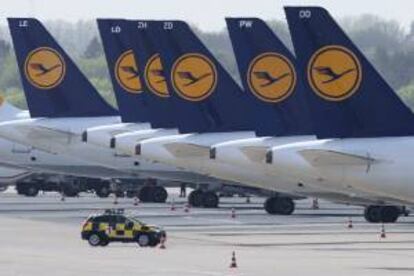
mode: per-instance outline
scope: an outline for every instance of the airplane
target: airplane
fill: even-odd
[[[236,166],[221,162],[209,160],[210,146],[220,142],[255,137],[253,130],[258,128],[251,114],[244,111],[252,109],[264,112],[262,108],[257,108],[257,101],[247,100],[245,95],[208,51],[194,35],[185,23],[178,21],[158,23],[158,32],[151,33],[153,42],[158,45],[165,72],[171,72],[171,66],[181,60],[185,60],[194,57],[198,58],[194,62],[199,62],[192,75],[191,80],[187,80],[190,75],[188,65],[178,69],[176,76],[171,73],[172,82],[180,82],[173,77],[183,80],[179,83],[169,85],[171,91],[177,91],[177,86],[188,87],[198,83],[193,81],[198,78],[200,82],[209,81],[207,75],[218,80],[213,86],[217,86],[217,91],[206,96],[207,92],[189,90],[188,95],[171,95],[175,109],[180,110],[178,123],[178,127],[181,133],[189,133],[144,140],[136,145],[136,153],[148,159],[173,165],[203,174],[239,182],[246,185],[281,191],[280,196],[272,197],[279,199],[271,202],[278,208],[265,208],[269,212],[283,214],[291,214],[295,208],[292,198],[298,199],[304,196],[287,194],[284,190],[291,193],[297,188],[296,183],[275,183],[274,177],[264,177],[259,172],[242,170]],[[280,123],[278,118],[272,120],[274,114],[272,106],[267,109],[270,115],[262,118],[270,118],[261,122],[262,131],[272,129]],[[207,72],[196,72],[198,68],[209,69],[209,63],[214,65],[214,69]],[[174,45],[176,53],[171,53],[170,44]],[[170,41],[164,41],[162,37],[168,37]],[[229,105],[234,109],[229,114]],[[196,96],[200,98],[201,102],[195,100]],[[170,32],[167,36],[161,32]],[[166,31],[165,26],[170,26]]]
[[[3,123],[0,130],[2,137],[41,149],[57,155],[62,155],[74,160],[87,163],[82,172],[109,178],[132,179],[151,179],[164,174],[168,174],[168,180],[177,173],[180,178],[181,173],[177,169],[161,164],[151,164],[133,156],[117,155],[109,148],[103,148],[90,144],[82,142],[84,131],[87,127],[119,124],[121,121],[115,110],[107,104],[79,70],[73,62],[46,30],[36,19],[9,19],[9,22],[30,113],[32,118]],[[46,75],[39,75],[38,68],[33,69],[30,64],[37,64],[47,62],[43,67],[50,68],[56,64],[61,65]],[[167,195],[165,189],[161,187],[152,190],[152,197],[160,202],[165,202]],[[65,166],[54,167],[63,173],[70,169],[72,173],[76,166]],[[143,124],[142,129],[149,129],[149,124]],[[133,130],[138,129],[135,124]],[[187,172],[185,176],[188,181]]]
[[[267,169],[263,162],[266,158],[266,150],[277,145],[282,145],[302,141],[314,140],[313,127],[308,114],[303,93],[303,86],[300,79],[296,79],[295,58],[271,30],[264,21],[256,18],[226,18],[227,25],[245,91],[255,100],[260,102],[264,108],[269,108],[269,113],[262,117],[262,121],[270,117],[279,118],[280,123],[268,128],[264,131],[256,128],[257,137],[226,142],[213,145],[210,150],[210,158],[216,160],[237,166],[246,170],[259,172],[263,175],[267,173]],[[289,183],[291,191],[296,194],[301,194],[305,196],[316,196],[342,203],[362,204],[367,202],[364,197],[369,196],[359,191],[358,196],[349,196],[349,190],[342,191],[337,188],[322,187],[308,183],[301,183],[289,181],[283,178],[282,174],[269,176],[272,181],[269,186],[274,189],[278,186],[280,182]],[[265,209],[273,210],[278,203],[278,197],[268,198]],[[272,87],[267,88],[269,83],[273,83]],[[284,81],[277,84],[277,80]],[[356,195],[358,191],[353,191]]]
[[[411,149],[414,142],[414,115],[339,26],[325,9],[318,7],[286,7],[285,10],[300,69],[308,73],[303,75],[307,98],[315,126],[316,135],[319,140],[275,147],[268,153],[270,166],[274,170],[289,172],[294,167],[296,177],[304,181],[317,182],[324,186],[334,186],[351,187],[376,195],[377,202],[366,207],[364,215],[368,222],[395,222],[405,211],[405,206],[412,206],[414,201],[414,190],[411,183],[414,176],[411,169]]]
[[[172,108],[159,55],[147,37],[147,31],[146,26],[153,24],[153,21],[131,21],[115,19],[98,19],[98,25],[111,74],[111,78],[123,121],[130,124],[145,121],[150,122],[152,128],[148,130],[143,130],[108,133],[101,135],[91,135],[88,128],[88,142],[105,147],[109,144],[118,154],[135,155],[135,146],[130,146],[140,141],[151,138],[177,134],[178,130],[175,118],[175,112]],[[256,189],[235,187],[236,183],[225,181],[207,176],[186,171],[187,183],[197,190],[202,186],[204,199],[194,201],[193,192],[189,197],[189,204],[198,207],[217,207],[216,195],[212,192],[237,192],[262,194],[267,193]],[[142,72],[139,84],[137,84],[135,93],[130,89],[134,85],[121,81],[122,78],[119,73],[120,67],[127,64],[126,57],[135,59],[132,65],[130,60],[128,66],[134,67],[134,71]],[[211,197],[215,200],[207,200]]]

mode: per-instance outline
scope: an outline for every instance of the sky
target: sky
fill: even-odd
[[[225,27],[224,16],[256,16],[265,20],[278,19],[284,19],[282,6],[289,5],[316,5],[326,7],[334,17],[339,18],[356,15],[369,14],[377,15],[387,19],[399,21],[407,30],[414,19],[414,1],[409,0],[280,0],[158,0],[37,0],[0,0],[0,13],[3,18],[15,16],[19,17],[32,16],[43,20],[54,19],[69,21],[88,20],[99,17],[137,19],[181,19],[192,23],[206,31],[218,31]]]

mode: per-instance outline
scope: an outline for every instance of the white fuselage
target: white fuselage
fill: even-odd
[[[388,138],[366,138],[344,139],[333,139],[299,143],[272,148],[273,161],[271,166],[273,171],[291,172],[295,171],[295,177],[305,182],[315,182],[322,186],[346,189],[362,190],[388,202],[414,204],[414,170],[412,169],[414,149],[414,137],[390,137]],[[340,159],[330,163],[318,162],[317,157],[312,160],[308,160],[302,156],[305,150],[315,150],[345,154],[344,162]],[[360,156],[362,161],[351,162],[347,157]]]

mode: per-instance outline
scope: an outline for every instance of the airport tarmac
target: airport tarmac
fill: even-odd
[[[294,216],[268,216],[262,208],[263,199],[253,198],[249,204],[242,198],[223,198],[220,209],[191,209],[189,213],[184,212],[184,200],[173,194],[177,209],[171,212],[169,204],[140,204],[134,207],[132,199],[119,199],[118,205],[113,205],[113,198],[100,199],[88,194],[61,201],[59,195],[51,193],[32,198],[19,196],[12,192],[0,193],[0,275],[144,275],[148,276],[169,275],[174,276],[271,275],[414,275],[414,217],[402,217],[398,224],[386,225],[386,238],[380,238],[381,225],[367,224],[361,215],[362,209],[358,207],[338,205],[320,201],[320,210],[311,210],[311,200],[299,201]],[[151,248],[140,248],[134,244],[113,243],[106,247],[93,248],[80,238],[80,226],[89,214],[114,206],[135,214],[145,222],[162,226],[168,232],[167,249]],[[229,268],[233,250],[236,254],[237,268]],[[352,216],[353,228],[347,229],[348,218]],[[231,217],[232,207],[236,212],[236,218]]]

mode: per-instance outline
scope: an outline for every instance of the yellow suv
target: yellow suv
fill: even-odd
[[[93,215],[89,217],[83,224],[81,234],[82,239],[87,240],[91,246],[105,246],[112,242],[137,242],[139,246],[144,247],[149,246],[154,247],[161,242],[162,238],[166,239],[166,233],[159,227],[147,225],[144,223],[131,216],[125,216],[122,209],[118,209],[116,210],[106,210],[103,214]]]

